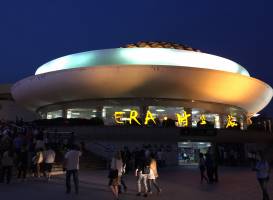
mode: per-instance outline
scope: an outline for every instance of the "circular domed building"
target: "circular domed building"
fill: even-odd
[[[237,63],[225,58],[201,52],[188,46],[164,42],[140,42],[136,44],[130,44],[121,48],[89,51],[65,56],[51,61],[39,67],[34,75],[21,80],[14,84],[11,91],[15,101],[36,112],[43,118],[50,119],[59,117],[70,118],[88,118],[99,117],[103,119],[105,125],[112,125],[135,121],[140,118],[139,124],[144,124],[147,120],[156,123],[155,119],[161,121],[172,118],[178,126],[196,127],[200,121],[210,122],[216,128],[224,128],[234,123],[242,129],[246,128],[248,121],[247,119],[264,108],[270,101],[272,97],[272,88],[264,82],[251,77],[247,70]]]

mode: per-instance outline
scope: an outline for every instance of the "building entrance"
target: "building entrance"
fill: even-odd
[[[207,154],[209,147],[211,147],[211,143],[209,142],[178,142],[178,164],[181,165],[198,165],[199,159],[199,153]]]

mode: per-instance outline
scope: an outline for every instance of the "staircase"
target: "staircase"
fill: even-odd
[[[93,153],[89,151],[85,151],[81,157],[80,160],[80,167],[83,169],[94,170],[98,170],[98,169],[102,170],[107,168],[107,162],[104,158]]]
[[[54,163],[54,166],[53,164],[51,175],[54,175],[52,176],[56,175],[60,175],[65,173],[65,171],[63,171],[63,165],[60,163]]]
[[[102,170],[107,168],[107,162],[104,158],[94,154],[92,152],[86,151],[85,151],[80,158],[80,169],[89,170]],[[62,162],[58,161],[60,162],[56,161],[58,162],[54,163],[52,170],[52,175],[60,175],[65,173],[65,171],[63,171],[63,167]]]

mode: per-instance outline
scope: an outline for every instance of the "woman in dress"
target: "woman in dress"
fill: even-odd
[[[156,188],[158,195],[161,191],[161,189],[157,183],[156,180],[158,178],[157,163],[155,159],[155,158],[152,157],[150,163],[150,173],[148,175],[148,191],[151,195],[152,193],[152,185]]]
[[[120,180],[123,172],[123,166],[122,159],[120,151],[118,151],[114,157],[113,157],[111,161],[111,165],[109,175],[109,185],[113,194],[115,198],[115,200],[118,200],[119,192],[118,188],[120,184]]]

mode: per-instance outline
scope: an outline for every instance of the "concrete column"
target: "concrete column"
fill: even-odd
[[[242,117],[242,119],[241,119],[243,123],[242,130],[246,130],[247,128],[247,120],[246,115],[243,114]]]
[[[217,120],[215,116],[214,123],[214,128],[221,128],[221,115],[218,115],[217,117],[218,119]],[[219,117],[220,118],[218,118],[218,117]]]
[[[62,110],[62,116],[63,118],[67,118],[67,110],[68,109],[64,108]]]
[[[219,114],[220,118],[220,125],[221,129],[225,129],[226,128],[226,124],[227,114]]]
[[[102,118],[102,112],[103,106],[97,106],[96,109],[96,113],[95,113],[97,117]]]

